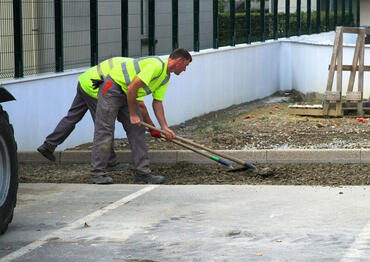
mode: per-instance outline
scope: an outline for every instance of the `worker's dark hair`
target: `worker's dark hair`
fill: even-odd
[[[186,60],[190,60],[190,62],[192,61],[192,57],[188,51],[184,48],[179,48],[175,49],[170,55],[169,58],[173,59],[182,58]]]

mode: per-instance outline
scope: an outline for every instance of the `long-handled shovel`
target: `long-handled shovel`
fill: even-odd
[[[185,148],[190,150],[215,161],[224,165],[230,168],[232,168],[232,167],[231,163],[223,159],[209,154],[195,148],[180,142],[175,140],[170,140],[165,137],[166,136],[161,135],[162,137],[163,138],[170,142],[174,143]]]
[[[235,169],[229,171],[240,171],[248,169],[252,169],[257,170],[256,166],[252,164],[236,158],[225,154],[221,153],[189,140],[178,136],[175,136],[174,140],[180,140],[180,141],[198,148],[207,151],[211,153],[222,157],[226,159],[230,160],[243,166],[243,168]],[[144,122],[141,122],[142,125],[150,129],[156,130],[157,131],[163,134],[167,133],[163,130],[159,129]]]

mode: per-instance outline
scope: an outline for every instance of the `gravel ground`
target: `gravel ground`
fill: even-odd
[[[221,184],[280,185],[315,185],[330,186],[353,185],[370,185],[370,164],[273,164],[264,165],[256,164],[259,170],[257,173],[252,171],[230,172],[223,166],[216,164],[199,165],[183,162],[181,162],[173,165],[163,164],[153,164],[152,169],[157,174],[164,175],[166,178],[165,184]],[[20,182],[27,182],[38,183],[42,182],[59,183],[87,183],[89,179],[90,166],[86,164],[20,164]],[[133,170],[126,170],[128,171],[114,172],[110,174],[116,183],[122,183],[129,184],[133,183]]]
[[[297,102],[301,103],[312,104],[319,102],[293,91],[294,92],[281,92],[265,99],[237,105],[192,119],[176,126],[171,127],[177,135],[207,146],[214,149],[283,149],[296,148],[301,149],[348,148],[370,148],[370,122],[364,123],[359,123],[354,116],[346,116],[342,118],[324,118],[288,115],[288,106]],[[320,185],[329,186],[352,185],[370,185],[370,164],[257,164],[258,172],[249,171],[230,173],[225,167],[218,164],[200,165],[182,162],[174,165],[164,164],[153,164],[152,169],[158,174],[166,176],[166,184],[260,184],[283,185]],[[90,168],[89,164],[20,164],[20,182],[84,183],[88,182]],[[147,140],[149,149],[163,150],[172,149],[184,149],[172,143],[152,138],[148,135]],[[133,183],[133,169],[120,172],[110,173],[116,183]],[[115,150],[129,150],[127,139],[115,139]],[[92,143],[87,143],[67,150],[91,150]]]

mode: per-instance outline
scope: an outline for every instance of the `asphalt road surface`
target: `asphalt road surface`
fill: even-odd
[[[120,184],[103,186],[80,184],[21,184],[14,219],[7,233],[0,237],[0,261],[130,261],[285,261],[370,261],[370,186],[333,187],[303,186],[200,185],[134,185]]]

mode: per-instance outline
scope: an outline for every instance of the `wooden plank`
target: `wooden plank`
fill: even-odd
[[[356,45],[353,59],[352,66],[352,70],[351,72],[349,81],[347,91],[352,92],[353,90],[355,78],[357,65],[359,56],[361,41],[361,37],[359,34],[357,38]]]
[[[346,33],[359,34],[361,29],[364,29],[366,35],[369,35],[370,33],[370,28],[361,28],[347,27],[343,27],[343,33]]]
[[[343,113],[341,112],[337,112],[337,110],[335,109],[329,109],[327,113],[324,113],[323,109],[307,109],[289,108],[288,111],[289,114],[296,115],[316,116],[325,116],[323,115],[332,116],[343,116]]]
[[[347,92],[346,95],[346,100],[349,101],[362,101],[362,92]]]
[[[361,117],[365,116],[364,115],[363,105],[362,101],[359,101],[357,104],[357,115]]]
[[[338,45],[340,37],[342,33],[342,27],[337,27],[335,37],[333,50],[330,64],[330,68],[328,78],[327,86],[326,90],[329,91],[333,90],[332,89],[333,82],[334,76],[334,68],[336,64],[336,61],[338,53]]]
[[[352,71],[352,65],[343,65],[342,68],[343,71]],[[370,71],[370,66],[365,66],[365,64],[363,68],[365,69],[362,71],[366,72],[364,71]],[[359,71],[359,66],[356,66],[356,71]],[[337,68],[337,64],[334,69],[336,72]],[[330,66],[329,64],[328,70],[330,70]]]
[[[343,115],[342,104],[342,102],[341,101],[337,101],[336,104],[336,110],[335,108],[336,112],[337,117],[338,116]]]
[[[364,54],[365,36],[365,30],[363,29],[359,30],[362,32],[360,33],[361,39],[359,56],[359,68],[358,85],[358,90],[359,92],[363,92],[364,74]]]
[[[342,90],[342,75],[343,55],[343,33],[341,33],[340,36],[338,44],[338,48],[337,65],[337,92],[341,92]]]
[[[328,101],[340,101],[341,99],[341,92],[335,91],[326,91],[325,94],[325,100]]]

